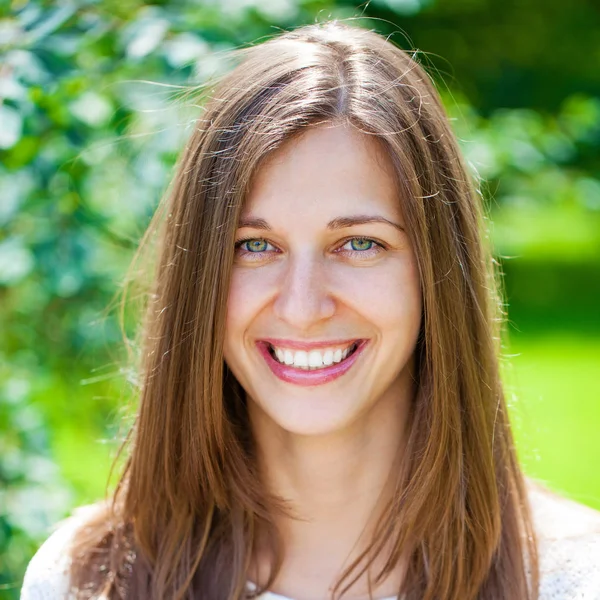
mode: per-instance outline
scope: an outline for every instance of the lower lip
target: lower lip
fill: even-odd
[[[340,377],[348,371],[357,360],[367,343],[366,339],[357,343],[359,344],[352,354],[342,361],[320,369],[310,370],[304,370],[296,368],[280,363],[273,358],[269,350],[269,344],[265,342],[257,342],[258,349],[273,373],[280,379],[286,382],[302,386],[315,386],[330,382]]]

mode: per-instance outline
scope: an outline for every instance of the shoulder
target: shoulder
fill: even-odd
[[[97,512],[98,505],[90,505],[77,508],[72,515],[55,525],[53,532],[40,547],[29,563],[26,570],[21,591],[21,600],[65,600],[71,598],[70,587],[71,543],[76,533],[90,515]]]
[[[530,503],[534,525],[538,541],[540,572],[540,600],[565,600],[579,598],[587,600],[600,600],[600,513],[590,508],[558,495],[534,482],[528,482]]]

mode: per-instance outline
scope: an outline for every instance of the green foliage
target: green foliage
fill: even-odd
[[[509,297],[521,328],[537,332],[553,329],[569,309],[573,288],[582,286],[576,319],[562,319],[563,328],[585,332],[590,318],[597,326],[597,288],[588,291],[585,281],[597,276],[600,251],[600,99],[594,95],[600,74],[592,58],[598,29],[590,0],[574,11],[557,2],[544,3],[537,14],[535,0],[516,10],[489,1],[375,0],[365,5],[338,0],[241,0],[194,2],[84,1],[64,3],[16,0],[0,16],[0,598],[16,598],[24,567],[51,524],[77,504],[94,501],[103,494],[108,470],[119,436],[119,424],[131,387],[113,302],[137,243],[170,178],[173,164],[199,111],[183,93],[227,68],[226,51],[290,27],[319,20],[363,16],[358,22],[386,33],[405,28],[422,52],[416,54],[437,80],[469,162],[485,181],[483,192],[495,218],[494,240],[500,256],[527,256],[526,261],[505,261]],[[565,52],[541,52],[535,47],[561,28],[560,40],[575,48],[567,65]],[[539,15],[538,27],[530,28],[522,15]],[[414,45],[397,32],[392,39],[408,48]],[[444,74],[451,64],[456,77]],[[565,22],[573,28],[562,34]]]

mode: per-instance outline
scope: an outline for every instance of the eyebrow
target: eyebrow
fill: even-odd
[[[381,223],[389,225],[401,231],[405,231],[401,225],[381,216],[375,215],[351,215],[353,216],[339,217],[334,219],[327,224],[327,228],[331,230],[336,230],[353,226],[371,223]],[[249,217],[239,220],[238,228],[251,228],[270,231],[272,228],[265,219]]]

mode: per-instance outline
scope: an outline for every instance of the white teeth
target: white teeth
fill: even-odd
[[[323,365],[323,361],[321,353],[318,351],[311,351],[308,355],[308,366],[311,367],[322,367]]]
[[[309,352],[303,351],[293,351],[288,349],[272,347],[273,352],[278,361],[283,364],[304,370],[311,370],[320,369],[340,362],[348,356],[353,348],[355,348],[355,343],[344,349],[339,348],[335,349],[331,348],[323,351],[313,350]]]
[[[308,367],[308,356],[306,352],[302,351],[297,351],[294,356],[294,361],[293,363],[295,367]]]
[[[284,361],[279,361],[281,362],[285,362],[286,365],[293,365],[294,363],[294,356],[292,352],[288,350],[285,350],[284,355]]]

